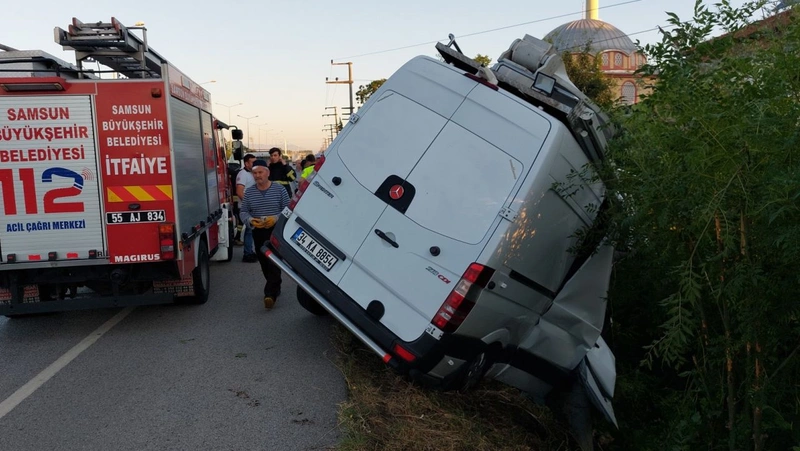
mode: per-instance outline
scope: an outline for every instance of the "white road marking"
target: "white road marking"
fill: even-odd
[[[0,420],[18,405],[33,393],[90,346],[133,311],[136,307],[128,307],[118,313],[51,364],[6,399],[0,403]]]

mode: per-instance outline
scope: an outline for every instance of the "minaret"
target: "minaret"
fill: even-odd
[[[598,10],[598,6],[599,0],[586,0],[586,7],[585,18],[588,19],[599,20]]]

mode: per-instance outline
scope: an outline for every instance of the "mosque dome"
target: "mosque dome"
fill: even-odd
[[[599,53],[609,50],[616,50],[631,55],[637,51],[636,46],[626,34],[611,24],[597,19],[585,18],[564,24],[554,29],[545,36],[544,40],[552,43],[555,48],[560,52],[568,51],[573,52],[581,52],[588,43],[590,50],[594,53]]]

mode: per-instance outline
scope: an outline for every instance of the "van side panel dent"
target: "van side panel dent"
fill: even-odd
[[[520,343],[520,347],[566,370],[571,370],[576,367],[597,341],[600,336],[605,318],[606,298],[612,264],[613,247],[604,244],[578,271],[559,293],[550,309],[543,315],[538,325],[534,327],[531,334]]]

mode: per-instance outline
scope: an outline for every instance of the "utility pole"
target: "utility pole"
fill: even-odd
[[[353,83],[352,62],[335,63],[331,60],[332,65],[348,65],[348,81],[339,81],[338,77],[333,81],[329,81],[326,76],[326,84],[349,84],[349,115],[352,115],[354,111]]]
[[[335,131],[336,127],[330,124],[329,124],[324,128],[323,127],[322,131],[331,133],[330,134],[330,141],[332,142],[334,138],[335,134]],[[327,137],[326,140],[328,139]]]
[[[334,120],[333,124],[326,124],[325,126],[330,127],[331,138],[331,142],[337,134],[338,135],[339,118],[338,109],[337,105],[332,107],[325,107],[326,110],[333,108],[334,114],[328,113],[321,115],[324,117],[330,116],[334,116]],[[328,131],[327,128],[322,131]]]

